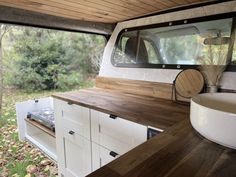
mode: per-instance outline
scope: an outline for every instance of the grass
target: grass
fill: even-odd
[[[34,147],[28,142],[20,142],[18,139],[18,132],[17,127],[15,107],[15,103],[32,99],[39,99],[39,98],[51,96],[56,91],[42,91],[34,93],[28,93],[23,91],[15,90],[4,90],[3,106],[2,115],[0,118],[0,177],[10,177],[8,176],[17,177],[53,177],[57,176],[57,167],[56,163],[47,158],[40,150]],[[75,89],[76,90],[93,86],[93,82],[87,82],[80,87]]]
[[[34,99],[39,98],[50,96],[54,92],[50,91],[46,91],[34,93],[27,93],[22,91],[14,90],[7,90],[4,95],[3,103],[3,109],[2,116],[0,120],[0,177],[7,177],[11,176],[16,177],[32,177],[36,176],[47,177],[51,177],[56,176],[57,172],[57,168],[56,164],[45,156],[39,149],[35,148],[27,142],[20,142],[18,139],[18,133],[16,120],[15,103],[23,101],[30,99]],[[42,161],[46,161],[48,162],[42,165]],[[30,167],[33,172],[31,174]]]

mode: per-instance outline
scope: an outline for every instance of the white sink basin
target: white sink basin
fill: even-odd
[[[190,116],[191,123],[195,130],[199,132],[203,136],[208,139],[221,145],[236,149],[236,93],[206,93],[204,94],[200,94],[191,99],[191,103]]]

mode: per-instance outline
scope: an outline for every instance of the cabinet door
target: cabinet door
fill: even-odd
[[[67,177],[81,177],[86,175],[91,172],[91,153],[90,130],[90,124],[89,109],[85,108],[75,105],[70,105],[66,102],[54,98],[55,125],[56,127],[56,145],[58,157],[58,172],[60,177],[64,176]],[[69,131],[73,131],[75,133],[70,134]]]
[[[88,139],[90,139],[90,114],[89,109],[84,107],[73,104],[68,104],[67,102],[61,101],[62,117],[60,121],[61,121],[63,125],[69,127],[75,131],[76,130],[78,134]]]
[[[94,171],[105,165],[119,157],[120,155],[114,151],[112,151],[101,146],[95,143],[92,143],[92,170]]]
[[[65,165],[64,176],[69,177],[83,177],[87,175],[92,172],[91,149],[91,142],[85,138],[72,132],[70,129],[66,128],[64,130],[63,142],[64,140],[64,149]]]
[[[110,118],[110,115],[93,110],[91,110],[91,123],[92,141],[108,149],[112,149],[113,150],[119,154],[123,154],[140,144],[146,141],[147,139],[147,127],[127,120],[117,117]]]

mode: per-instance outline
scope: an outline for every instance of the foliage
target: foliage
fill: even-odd
[[[31,169],[32,170],[38,170],[33,174],[31,174],[31,177],[35,176],[50,177],[54,177],[57,172],[57,167],[55,163],[51,161],[38,149],[34,148],[31,144],[24,142],[20,142],[18,139],[18,132],[16,124],[16,120],[15,103],[31,99],[38,99],[43,97],[47,97],[56,92],[54,91],[42,91],[38,92],[30,93],[24,91],[16,90],[12,90],[6,89],[4,94],[3,101],[3,113],[0,119],[0,176],[3,177],[13,176],[17,177],[24,177],[30,174],[27,170]],[[94,83],[92,80],[83,84],[83,88],[91,87]],[[42,163],[46,161],[45,160],[49,163]]]
[[[54,177],[57,173],[57,167],[55,163],[51,161],[38,149],[34,148],[31,144],[18,141],[18,132],[16,122],[15,102],[31,99],[35,99],[51,95],[54,92],[46,90],[62,89],[60,90],[77,89],[85,87],[90,87],[94,85],[93,76],[98,73],[99,65],[105,42],[103,36],[67,32],[33,28],[25,27],[12,27],[10,32],[5,35],[3,42],[3,46],[4,56],[3,60],[4,70],[4,89],[2,113],[0,116],[0,177],[6,177],[10,176],[17,177],[32,177],[36,176],[49,177]],[[10,86],[12,88],[16,87],[16,90],[7,91]],[[19,87],[24,91],[18,91]]]
[[[3,70],[4,68],[3,63],[4,65],[3,60],[3,55],[4,57],[3,48],[3,40],[7,33],[9,32],[10,28],[9,26],[2,24],[0,24],[0,115],[1,117],[2,109],[2,103],[3,95],[3,91],[4,85],[3,87],[4,81],[3,83],[4,79],[4,72]]]
[[[163,54],[167,64],[178,64],[179,62],[182,63],[192,63],[196,62],[194,60],[196,56],[199,51],[199,45],[198,40],[199,40],[197,35],[186,35],[184,36],[177,36],[165,38],[161,38],[160,41],[161,49],[163,49]]]
[[[41,90],[60,89],[67,90],[80,85],[89,77],[98,73],[99,68],[97,64],[100,60],[104,47],[105,41],[102,36],[88,34],[67,32],[27,27],[14,27],[13,31],[6,42],[11,46],[6,53],[6,65],[8,69],[5,75],[5,84],[30,91],[35,90]]]
[[[234,45],[233,51],[232,60],[231,64],[234,65],[236,65],[236,45]],[[236,35],[235,38],[235,42],[233,43],[236,43]]]
[[[26,142],[20,142],[18,139],[17,134],[18,136],[17,130],[15,125],[7,125],[5,126],[0,128],[0,132],[3,136],[0,137],[0,176],[3,177],[13,176],[18,177],[25,177],[26,175],[31,176],[54,177],[57,173],[57,167],[55,163],[47,158],[40,150],[35,148],[30,144]],[[47,164],[42,162],[44,162],[47,161]],[[48,168],[47,172],[45,169]]]

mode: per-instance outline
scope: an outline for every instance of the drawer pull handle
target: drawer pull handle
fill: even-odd
[[[75,132],[71,130],[69,132],[70,135],[73,135]]]
[[[112,151],[108,154],[112,156],[113,157],[115,157],[120,154],[115,153],[117,152]]]
[[[74,103],[72,102],[68,102],[68,105],[72,105]]]
[[[110,114],[110,116],[109,117],[113,119],[116,119],[118,117],[116,115]]]

